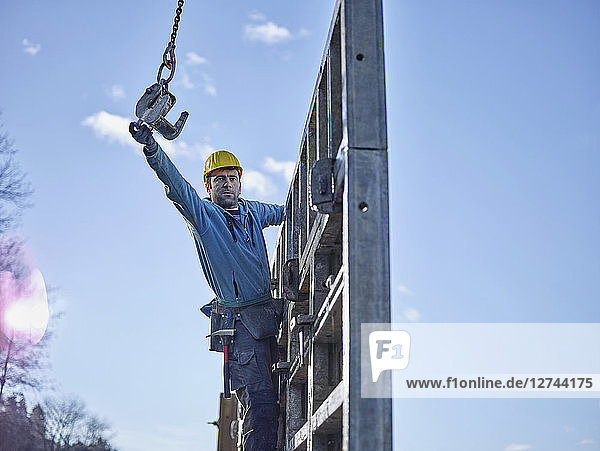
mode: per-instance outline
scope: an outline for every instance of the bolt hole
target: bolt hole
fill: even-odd
[[[360,210],[360,211],[364,213],[368,211],[368,205],[367,203],[363,201],[358,206]]]
[[[363,61],[364,57],[365,56],[361,53],[360,53],[356,55],[356,59],[359,61]]]

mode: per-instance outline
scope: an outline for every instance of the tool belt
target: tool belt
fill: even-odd
[[[222,341],[220,337],[219,331],[231,327],[231,321],[226,312],[230,311],[235,321],[241,321],[253,337],[258,340],[277,335],[278,334],[283,314],[283,304],[282,300],[276,299],[269,299],[258,303],[242,307],[228,307],[220,304],[215,300],[212,301],[210,316],[210,331],[209,335],[210,339],[209,350],[219,352],[223,351]]]

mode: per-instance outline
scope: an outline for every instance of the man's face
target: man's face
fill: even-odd
[[[237,207],[239,196],[241,192],[241,185],[239,177],[239,173],[237,169],[224,169],[226,168],[213,171],[208,178],[207,183],[207,190],[212,201],[223,208],[228,209]]]

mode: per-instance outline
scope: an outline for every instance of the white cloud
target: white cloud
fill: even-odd
[[[298,39],[306,37],[310,35],[310,31],[306,28],[302,28],[295,34],[285,27],[278,25],[271,21],[267,21],[266,16],[262,13],[255,10],[251,12],[248,16],[250,20],[258,23],[254,24],[246,24],[244,28],[244,36],[247,40],[262,42],[268,44],[279,44],[294,39]],[[288,54],[284,54],[284,60],[288,60],[292,57]]]
[[[188,89],[192,89],[196,86],[191,82],[189,75],[184,71],[182,71],[181,84],[184,88]]]
[[[408,296],[412,296],[413,294],[413,292],[407,287],[401,284],[397,286],[397,290],[403,295]]]
[[[266,16],[263,14],[257,11],[254,11],[250,13],[248,17],[252,20],[255,21],[263,22],[266,21]]]
[[[179,139],[175,141],[169,141],[165,139],[158,133],[153,133],[156,140],[165,152],[170,156],[175,158],[182,157],[190,158],[191,159],[204,161],[209,155],[215,151],[214,147],[207,143],[199,143],[189,144],[186,142]]]
[[[284,176],[287,182],[291,182],[293,174],[295,167],[295,161],[277,161],[271,157],[266,157],[263,163],[263,168],[269,172],[274,173],[278,173]]]
[[[578,445],[582,446],[593,445],[597,444],[597,441],[593,439],[585,439],[578,442]]]
[[[109,94],[113,99],[117,100],[125,97],[125,92],[122,86],[118,85],[113,85],[110,89]]]
[[[203,72],[202,76],[204,83],[204,89],[205,93],[211,96],[216,96],[217,92],[216,88],[214,84],[214,80],[209,76]]]
[[[417,322],[420,318],[421,316],[420,312],[416,309],[412,308],[406,308],[402,313],[405,318],[409,321],[413,322]]]
[[[296,35],[297,38],[301,38],[309,36],[311,34],[309,30],[302,27]]]
[[[111,114],[105,111],[101,111],[84,119],[81,124],[92,128],[97,138],[102,139],[106,139],[110,142],[118,142],[119,144],[131,147],[137,150],[140,150],[140,145],[130,136],[128,129],[131,119]]]
[[[292,38],[292,35],[288,29],[284,27],[281,27],[270,21],[266,23],[257,25],[246,24],[244,28],[244,36],[251,41],[257,41],[269,44],[276,44],[288,41]]]
[[[188,72],[184,68],[176,82],[177,86],[181,86],[186,89],[195,89],[198,87],[202,86],[205,94],[212,96],[217,96],[217,91],[213,79],[208,75],[204,73],[199,74],[203,81],[197,83],[192,80]]]
[[[270,178],[258,171],[250,169],[244,169],[242,177],[242,193],[248,192],[252,195],[256,195],[258,197],[265,197],[273,195],[276,191],[276,187]]]
[[[81,124],[92,128],[97,138],[108,140],[109,143],[116,142],[122,145],[130,147],[141,154],[141,145],[134,140],[129,133],[130,118],[120,116],[109,113],[105,111],[101,111],[84,119]],[[212,146],[206,142],[200,143],[189,144],[179,139],[176,141],[169,141],[163,138],[157,131],[154,136],[157,141],[164,151],[172,157],[184,157],[203,160],[207,158],[214,150]]]
[[[41,49],[41,45],[39,44],[34,44],[26,38],[24,38],[22,42],[22,43],[24,47],[24,52],[31,54],[29,55],[35,56]]]
[[[207,62],[206,58],[200,56],[194,52],[187,52],[186,55],[185,64],[188,65],[197,65],[206,64]]]
[[[505,449],[505,451],[523,451],[528,450],[534,448],[530,445],[524,444],[513,444],[515,443],[508,445]]]

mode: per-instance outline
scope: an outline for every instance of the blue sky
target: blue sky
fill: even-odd
[[[384,0],[390,176],[391,273],[394,320],[431,322],[600,322],[600,218],[598,205],[600,156],[600,3],[592,1],[425,2]],[[211,298],[186,227],[124,129],[144,88],[153,82],[170,31],[176,2],[91,2],[25,1],[0,4],[1,120],[20,150],[19,159],[35,188],[34,207],[26,213],[21,231],[48,285],[57,287],[56,304],[65,312],[52,347],[53,374],[63,391],[80,395],[92,410],[112,422],[116,445],[123,450],[212,450],[217,432],[205,422],[216,419],[221,357],[206,350],[206,321],[197,308]],[[178,97],[170,119],[186,108],[191,115],[181,137],[168,149],[182,172],[193,184],[201,184],[203,158],[213,149],[226,148],[237,154],[245,168],[244,196],[282,203],[319,65],[333,7],[333,1],[276,2],[187,2],[177,42],[178,68],[171,90]],[[394,405],[394,448],[405,450],[600,450],[600,406],[597,400],[466,400],[397,400]],[[267,233],[272,248],[277,229]]]

